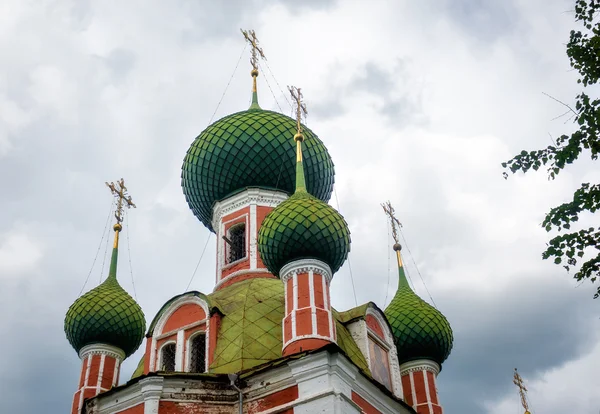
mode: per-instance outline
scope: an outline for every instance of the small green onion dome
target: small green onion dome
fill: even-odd
[[[453,333],[448,321],[442,313],[415,294],[406,281],[403,268],[400,266],[400,281],[398,289],[393,299],[384,312],[391,326],[397,349],[400,364],[413,360],[420,359],[432,360],[440,365],[446,360],[451,351],[453,343]]]
[[[232,114],[213,123],[200,134],[191,145],[185,157],[182,168],[182,183],[183,191],[189,206],[198,219],[213,232],[211,218],[214,203],[236,192],[249,187],[257,187],[280,190],[290,194],[294,193],[295,174],[293,144],[289,139],[296,131],[296,121],[290,117],[271,111],[261,109],[255,101],[249,110]],[[334,165],[327,150],[318,136],[307,128],[302,128],[306,137],[305,146],[305,156],[306,186],[308,192],[323,201],[328,201],[332,193],[334,181]]]
[[[142,342],[145,331],[145,318],[141,308],[136,302],[119,284],[116,278],[116,249],[114,249],[110,272],[108,278],[101,284],[77,299],[68,310],[65,319],[64,328],[68,341],[78,353],[84,346],[96,343],[112,345],[122,350],[128,357],[136,351]]]
[[[278,275],[281,268],[289,262],[304,258],[312,258],[320,260],[329,265],[334,274],[339,269],[346,259],[350,250],[350,234],[348,226],[342,215],[326,203],[312,196],[305,191],[299,190],[269,213],[264,220],[259,231],[258,240],[259,251],[263,262],[271,273]]]

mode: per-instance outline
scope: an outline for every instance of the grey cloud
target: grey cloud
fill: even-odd
[[[366,93],[382,101],[377,108],[387,119],[393,125],[403,127],[409,125],[422,125],[427,119],[422,110],[420,91],[422,87],[416,81],[414,76],[407,70],[405,61],[397,59],[392,71],[385,70],[373,62],[366,62],[361,71],[342,85],[332,86],[328,92],[329,96],[320,102],[311,103],[311,112],[323,119],[341,117],[348,110],[344,106],[344,101],[349,98],[355,98],[358,93]],[[336,71],[340,68],[332,67],[328,76],[333,80],[337,77]],[[333,81],[327,83],[335,85]]]
[[[492,41],[496,41],[501,37],[511,32],[517,24],[520,17],[512,1],[491,2],[484,0],[448,0],[441,3],[444,15],[473,40],[481,44]]]

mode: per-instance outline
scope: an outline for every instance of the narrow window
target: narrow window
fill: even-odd
[[[373,378],[382,384],[387,388],[391,390],[391,381],[390,372],[389,355],[388,351],[383,348],[370,334],[368,338],[371,367],[370,367]]]
[[[226,240],[227,245],[228,249],[227,262],[230,263],[234,262],[243,258],[246,256],[246,248],[245,223],[240,223],[232,226],[228,231],[228,236]]]
[[[173,342],[162,347],[161,354],[161,370],[167,372],[175,372],[175,364],[176,346]]]
[[[205,372],[205,353],[206,339],[205,334],[199,334],[194,336],[190,342],[190,350],[191,354],[190,359],[190,372],[196,372],[201,373]]]

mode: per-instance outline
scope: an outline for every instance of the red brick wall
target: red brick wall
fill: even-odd
[[[352,391],[351,397],[353,402],[355,402],[362,410],[364,414],[381,414],[381,412],[379,411],[365,400],[359,395],[356,392]]]

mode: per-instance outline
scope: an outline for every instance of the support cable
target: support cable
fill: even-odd
[[[194,271],[184,292],[187,292],[193,280],[201,262],[204,255],[206,251],[207,247],[213,233],[209,233],[209,236],[208,236],[205,244],[200,257],[198,261]]]
[[[289,100],[288,100],[287,96],[282,89],[279,83],[273,73],[271,69],[266,60],[264,60],[265,64],[267,67],[271,76],[275,81],[278,87],[284,98],[290,107],[293,108],[293,106]]]
[[[424,286],[427,293],[434,307],[437,309],[437,306],[431,294],[430,293],[418,267],[413,255],[408,245],[401,229],[400,230],[400,234],[407,249],[407,250],[411,257],[411,259]]]
[[[384,309],[386,309],[389,292],[391,277],[391,253],[392,247],[390,242],[391,238],[390,231],[390,225],[386,225],[388,234],[387,240],[388,242],[388,269],[387,278],[386,291],[384,303]],[[388,220],[386,218],[386,224]]]
[[[113,211],[113,201],[111,198],[110,203],[109,210],[104,228],[101,239],[98,246],[93,262],[84,283],[79,293],[78,297],[81,296],[90,277],[96,262],[103,242],[105,236],[107,232],[108,225]]]
[[[242,51],[236,65],[234,70],[228,82],[218,103],[208,123],[210,125],[212,122],[223,100],[232,80],[238,68],[240,62],[246,49],[247,45],[247,43],[245,43]]]
[[[127,244],[129,264],[131,279],[133,290],[135,300],[137,301],[137,295],[134,280],[133,272],[132,268],[131,255],[130,243],[129,234],[130,233],[129,228],[129,224],[128,209],[125,209],[126,223]]]
[[[353,292],[355,302],[355,306],[358,306],[357,295],[356,297],[356,292],[353,275],[350,258],[348,255],[347,261],[350,274],[351,281]],[[338,211],[341,215],[341,210],[339,205],[339,201],[336,188],[334,184],[334,192],[336,200],[337,208]]]
[[[283,113],[283,111],[272,89],[267,77],[265,75],[265,82],[266,82],[268,87],[271,92],[278,107],[281,113]],[[262,66],[259,61],[259,66],[262,71],[264,72],[263,68],[262,70]]]

